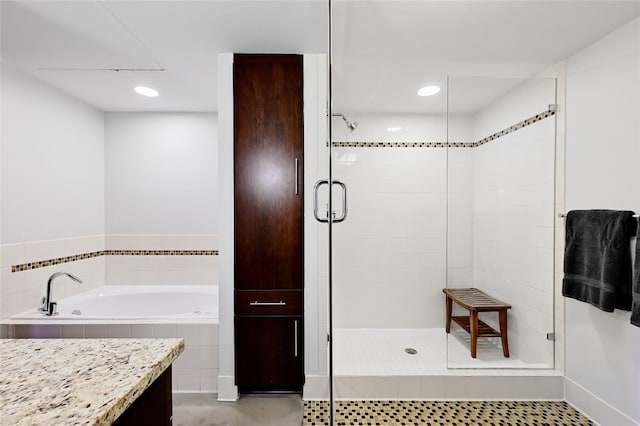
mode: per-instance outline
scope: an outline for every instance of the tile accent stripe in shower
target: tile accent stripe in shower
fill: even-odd
[[[369,148],[435,148],[458,147],[471,148],[475,146],[476,142],[457,142],[453,143],[439,142],[333,142],[333,147],[346,147]]]
[[[212,256],[219,255],[219,250],[101,250],[87,253],[43,260],[20,264],[11,266],[11,273],[25,271],[61,264],[108,255],[115,256]]]
[[[552,110],[548,110],[513,125],[489,136],[474,142],[382,142],[333,142],[331,146],[336,147],[365,148],[444,148],[448,147],[455,148],[472,148],[477,147],[526,127],[551,116],[555,115],[556,111]]]

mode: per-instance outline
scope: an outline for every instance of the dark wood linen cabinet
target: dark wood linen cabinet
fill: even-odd
[[[234,58],[234,133],[235,321],[235,379],[240,392],[272,392],[285,391],[300,392],[304,383],[303,322],[304,256],[303,173],[303,72],[301,55],[254,55],[236,54]]]

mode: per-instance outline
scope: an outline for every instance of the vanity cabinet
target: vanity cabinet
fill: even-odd
[[[132,404],[113,424],[113,426],[134,426],[141,425],[172,426],[172,369],[170,365]]]
[[[235,323],[236,333],[242,337],[237,339],[236,352],[236,381],[240,391],[299,391],[303,382],[303,359],[302,342],[303,320],[302,316],[236,316]]]
[[[303,331],[304,247],[303,80],[302,55],[234,55],[234,225],[235,347],[236,383],[241,392],[301,391],[304,380]]]

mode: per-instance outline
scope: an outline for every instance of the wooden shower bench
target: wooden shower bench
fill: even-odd
[[[446,288],[442,290],[446,296],[446,332],[450,333],[452,319],[471,335],[471,354],[472,358],[476,358],[477,352],[477,337],[501,337],[503,353],[504,357],[509,357],[508,339],[507,332],[507,311],[511,306],[500,301],[475,288]],[[478,312],[498,312],[500,333],[482,321],[478,319]],[[452,301],[469,311],[469,316],[452,316]]]

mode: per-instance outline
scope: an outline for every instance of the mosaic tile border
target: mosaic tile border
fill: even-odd
[[[553,426],[560,425],[595,426],[592,422],[569,404],[563,401],[424,401],[420,400],[384,401],[350,400],[352,401],[336,401],[335,425],[422,425],[463,426],[490,425]],[[303,418],[303,425],[308,426],[329,425],[329,403],[325,401],[304,401]]]
[[[418,142],[364,142],[360,141],[348,142],[341,142],[337,141],[332,143],[332,147],[365,148],[460,148],[474,148],[482,145],[540,121],[556,114],[556,110],[550,109],[513,125],[500,131],[475,142],[441,142],[436,141]]]
[[[463,147],[467,148],[474,147],[476,143],[474,142],[457,142],[453,143],[441,142],[333,142],[332,147],[345,147],[368,148],[435,148],[458,147]]]
[[[115,256],[210,256],[219,255],[219,250],[104,250],[80,254],[25,263],[11,266],[11,273],[19,272],[46,267],[61,264],[108,255]]]
[[[513,125],[509,127],[491,135],[474,143],[474,147],[479,146],[494,140],[528,126],[547,118],[556,114],[556,110],[549,110],[542,113],[536,115]]]

